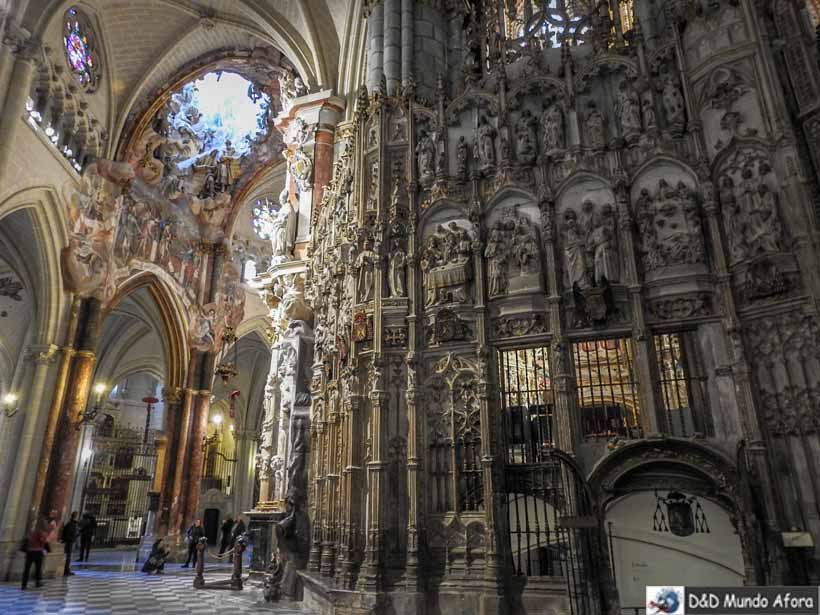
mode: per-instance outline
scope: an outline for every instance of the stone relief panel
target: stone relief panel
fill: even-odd
[[[622,279],[622,257],[617,234],[617,223],[614,205],[615,197],[611,190],[598,180],[583,180],[566,190],[561,197],[556,210],[559,229],[564,290],[576,288],[583,289],[620,283]]]
[[[543,291],[542,260],[538,224],[540,214],[534,205],[517,204],[510,206],[495,206],[487,219],[487,237],[484,250],[486,263],[488,290],[490,299],[525,293]]]
[[[762,129],[765,125],[754,80],[749,74],[755,69],[746,61],[735,64],[718,66],[694,85],[710,159],[712,159],[736,138],[752,138],[760,135]]]
[[[710,10],[690,22],[684,32],[682,41],[687,64],[690,68],[694,69],[713,56],[746,42],[750,39],[750,32],[745,22],[740,8],[731,4],[720,4],[717,10]]]
[[[770,433],[783,436],[817,433],[820,426],[820,338],[816,318],[808,312],[795,311],[790,313],[758,319],[749,325],[746,332],[749,354],[760,390],[765,426]]]
[[[723,163],[718,177],[720,201],[723,215],[724,229],[729,248],[729,260],[732,265],[764,255],[779,253],[785,251],[787,240],[782,220],[777,186],[769,158],[762,150],[750,148],[740,148],[733,151]]]
[[[647,280],[657,279],[670,269],[676,274],[705,272],[706,252],[701,211],[701,197],[695,189],[693,178],[679,168],[663,166],[654,168],[640,177],[632,186],[632,201],[638,236],[640,260]]]
[[[447,209],[438,211],[425,226],[421,239],[420,264],[424,294],[424,308],[452,304],[466,304],[472,302],[473,268],[472,244],[475,232],[472,223],[456,210]]]

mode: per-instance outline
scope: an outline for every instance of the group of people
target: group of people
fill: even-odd
[[[221,541],[219,554],[221,555],[231,548],[239,537],[246,532],[246,524],[240,515],[235,522],[229,515],[221,525]],[[150,574],[155,572],[160,575],[163,571],[165,563],[171,551],[165,547],[163,538],[159,538],[153,545],[150,553],[142,569],[144,573]],[[187,553],[187,558],[182,567],[186,568],[197,563],[198,552],[196,547],[201,538],[205,537],[205,530],[201,519],[197,519],[186,531]]]
[[[42,571],[45,554],[51,552],[51,544],[59,540],[63,545],[65,557],[64,566],[64,576],[70,576],[74,574],[71,570],[72,553],[76,542],[80,542],[80,554],[77,561],[88,561],[96,527],[96,520],[92,514],[85,513],[79,522],[77,518],[78,512],[72,512],[68,521],[59,530],[59,516],[56,510],[48,514],[44,514],[37,519],[21,543],[20,551],[26,554],[22,582],[22,589],[26,590],[33,566],[36,587],[42,587]]]

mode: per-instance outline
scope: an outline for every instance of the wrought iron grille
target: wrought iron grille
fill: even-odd
[[[659,382],[661,401],[665,410],[670,435],[685,437],[698,433],[706,435],[713,435],[714,431],[708,404],[707,391],[707,381],[698,355],[693,333],[689,332],[656,334],[653,339],[655,351],[656,364],[659,372]]]
[[[221,442],[216,442],[205,447],[205,457],[203,465],[202,486],[203,492],[213,489],[219,490],[227,495],[231,495],[232,491],[232,479],[237,459],[228,457],[223,449]]]
[[[572,353],[576,379],[577,404],[582,416],[583,434],[587,437],[611,437],[640,438],[643,434],[637,376],[634,365],[634,353],[631,338],[611,338],[605,339],[572,343]]]
[[[548,347],[542,346],[533,348],[499,351],[500,393],[507,448],[507,463],[538,463],[554,444],[554,405]]]
[[[540,463],[508,465],[506,474],[509,541],[514,574],[530,577],[560,577],[565,580],[569,594],[572,615],[584,615],[597,612],[598,601],[595,592],[597,573],[597,550],[601,547],[598,540],[599,530],[582,479],[560,451],[552,450],[544,454]]]
[[[98,546],[114,546],[120,544],[136,544],[144,533],[148,510],[148,493],[151,489],[156,468],[157,458],[156,449],[152,442],[144,445],[141,441],[142,434],[131,430],[118,430],[112,438],[98,437],[94,442],[93,453],[87,462],[88,468],[83,496],[82,511],[93,514],[98,522],[93,543]]]

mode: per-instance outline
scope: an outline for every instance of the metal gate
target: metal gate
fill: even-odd
[[[596,564],[596,551],[600,548],[598,520],[593,514],[587,489],[571,460],[558,451],[550,451],[540,463],[508,465],[506,473],[510,553],[515,574],[533,577],[562,577],[566,580],[572,615],[589,615],[599,612],[599,576]]]
[[[514,573],[521,576],[562,578],[567,583],[571,615],[594,615],[600,612],[600,581],[596,555],[602,544],[600,526],[594,514],[587,485],[573,460],[555,448],[554,405],[548,347],[544,346],[499,351],[500,397],[506,454],[505,482],[507,495],[505,499],[509,537],[509,552]]]
[[[153,483],[157,460],[157,452],[153,443],[142,443],[139,439],[123,438],[123,433],[117,433],[113,438],[99,437],[95,439],[84,486],[82,512],[94,515],[97,525],[94,538],[94,546],[113,546],[121,544],[137,544],[145,531],[149,504],[148,495]]]

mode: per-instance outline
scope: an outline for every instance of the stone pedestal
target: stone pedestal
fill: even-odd
[[[271,554],[276,548],[276,537],[275,528],[277,523],[283,519],[286,514],[284,511],[251,511],[244,514],[249,518],[248,529],[252,551],[250,568],[251,580],[261,582],[262,576],[266,571],[271,559]]]

